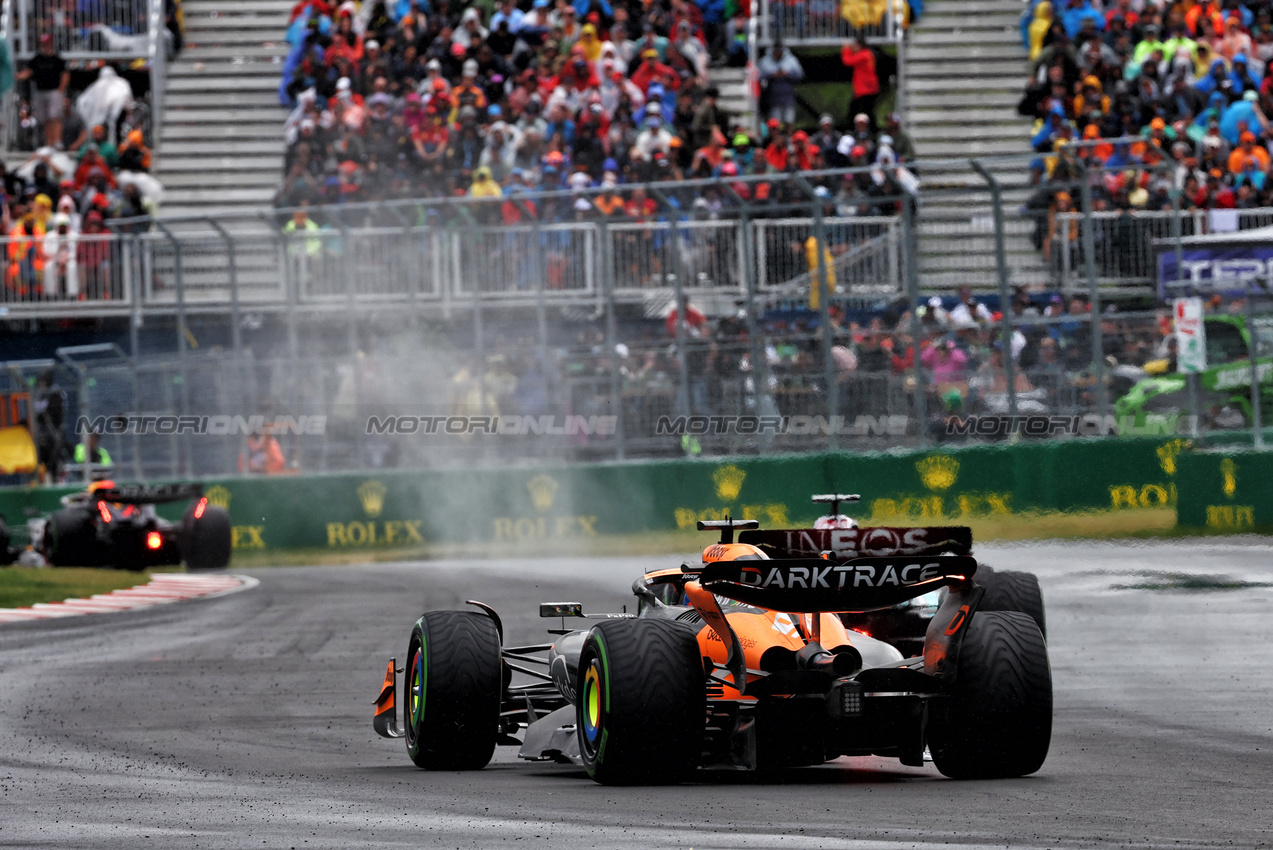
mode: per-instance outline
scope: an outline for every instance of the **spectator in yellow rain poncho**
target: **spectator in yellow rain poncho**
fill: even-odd
[[[1052,3],[1043,0],[1037,4],[1034,10],[1034,17],[1028,28],[1029,46],[1029,62],[1035,62],[1043,49],[1043,41],[1053,23],[1054,19]]]
[[[811,310],[820,310],[820,298],[821,292],[820,275],[818,267],[818,241],[816,237],[811,235],[805,242],[804,246],[810,275],[809,306]],[[828,293],[835,293],[836,279],[834,264],[834,257],[830,249],[824,246],[822,262],[825,267]]]
[[[502,197],[503,193],[499,184],[494,180],[490,169],[484,166],[476,169],[474,173],[474,179],[469,191],[471,197]]]
[[[889,3],[892,2],[894,15],[903,27],[908,26],[910,18],[910,9],[906,0],[840,0],[840,15],[854,27],[859,28],[879,25],[884,19],[889,7]]]

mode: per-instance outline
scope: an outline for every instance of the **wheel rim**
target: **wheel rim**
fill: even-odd
[[[427,673],[425,654],[423,644],[416,645],[409,667],[407,695],[407,733],[411,743],[415,743],[418,739],[425,708]]]
[[[602,692],[602,672],[599,659],[593,657],[590,661],[584,675],[583,687],[580,696],[580,727],[582,731],[582,740],[583,750],[590,759],[595,759],[600,751],[604,735],[603,703]]]

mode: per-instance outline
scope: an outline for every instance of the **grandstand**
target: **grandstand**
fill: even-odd
[[[906,439],[927,440],[928,411],[1012,409],[997,343],[1006,344],[1031,401],[1053,412],[1107,409],[1109,358],[1131,370],[1163,348],[1167,332],[1152,311],[1158,237],[1273,221],[1266,112],[1273,93],[1255,80],[1273,54],[1273,22],[1219,20],[1222,37],[1175,38],[1176,50],[1234,52],[1221,70],[1159,83],[1154,50],[1170,50],[1148,26],[1120,36],[1121,4],[1103,12],[1075,0],[1053,24],[1044,5],[1003,0],[748,4],[540,0],[455,7],[449,18],[410,13],[407,4],[185,0],[174,18],[156,1],[145,18],[55,20],[46,1],[4,4],[3,28],[23,77],[7,101],[6,138],[11,221],[5,244],[4,316],[48,359],[84,343],[116,345],[113,363],[58,367],[86,405],[184,412],[253,409],[260,399],[344,415],[341,432],[300,447],[306,468],[345,469],[390,457],[356,431],[349,411],[368,398],[383,406],[424,398],[448,410],[491,396],[502,410],[622,410],[620,436],[553,449],[557,458],[835,446],[838,439],[701,441],[672,447],[650,435],[659,413],[695,411],[910,417]],[[237,445],[168,442],[125,441],[109,448],[142,476],[226,470]],[[72,95],[96,86],[84,104],[105,137],[90,144],[67,126],[68,150],[25,162],[50,130],[39,83],[60,83],[56,55],[69,64]],[[996,222],[986,181],[968,160],[978,158],[1003,190],[1003,219]],[[1091,306],[1111,299],[1148,309],[1117,322]],[[1002,234],[1009,290],[1001,290],[995,250]],[[889,440],[868,426],[856,445],[880,447]],[[1237,62],[1245,27],[1261,41]],[[428,463],[420,446],[394,463]]]

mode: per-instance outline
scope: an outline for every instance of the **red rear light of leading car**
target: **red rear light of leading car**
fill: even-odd
[[[147,547],[152,550],[157,550],[161,548],[163,542],[160,533],[155,531],[152,531],[147,534],[146,542]]]
[[[204,497],[199,499],[194,512],[194,519],[201,519],[206,509],[208,502],[208,498]]]
[[[104,502],[99,501],[97,504],[101,516],[104,522],[109,523],[111,520],[111,514],[108,508]]]

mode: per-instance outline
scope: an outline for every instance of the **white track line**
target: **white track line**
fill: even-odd
[[[0,608],[0,623],[29,621],[137,609],[195,598],[221,595],[254,587],[259,583],[255,578],[232,575],[196,575],[160,574],[154,576],[149,583],[104,594],[96,594],[89,598],[77,598],[51,603],[39,603],[26,607],[8,609]]]

